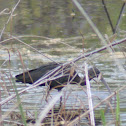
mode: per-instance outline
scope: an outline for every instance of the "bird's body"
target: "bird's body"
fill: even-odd
[[[43,65],[41,67],[34,69],[28,71],[20,74],[16,76],[16,77],[17,80],[15,81],[19,82],[33,84],[35,82],[47,73],[51,70],[57,67],[58,66],[60,66],[58,64],[54,63],[49,63],[51,64]]]
[[[84,85],[86,85],[86,81],[84,76],[84,79],[81,79],[75,70],[71,65],[66,65],[68,66],[61,67],[63,68],[58,71],[55,71],[59,73],[56,76],[54,72],[54,77],[56,77],[58,75],[62,75],[62,76],[54,80],[48,81],[48,84],[50,88],[50,90],[53,88],[57,89],[59,91],[69,82],[71,84],[76,84],[78,83],[83,86]],[[15,81],[19,82],[32,84],[38,80],[46,74],[51,70],[52,70],[60,65],[63,65],[61,64],[53,63],[49,63],[49,64],[41,66],[41,67],[31,70],[28,71],[18,75],[16,77],[17,80]],[[94,68],[89,69],[88,74],[89,76],[89,80],[93,79],[93,78],[98,76],[100,72],[98,69],[94,67]],[[45,84],[41,84],[40,86],[45,86]]]

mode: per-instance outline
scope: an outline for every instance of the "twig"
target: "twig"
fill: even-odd
[[[8,9],[10,8],[6,8],[0,12],[0,15],[6,14],[10,14],[10,12],[5,12],[10,10]]]
[[[2,119],[2,108],[0,104],[0,119]],[[4,120],[0,121],[0,126],[3,126],[3,121]],[[0,102],[1,100],[1,95],[2,97],[1,92],[1,87],[0,90]]]
[[[15,10],[19,4],[20,2],[20,0],[19,0],[13,8],[11,13],[6,23],[5,23],[0,35],[0,41],[1,39],[1,38],[5,29],[7,24],[8,24],[12,17]]]
[[[121,9],[117,22],[114,30],[114,32],[115,34],[121,21],[121,19],[123,12],[124,12],[126,3],[124,2]]]
[[[114,28],[110,17],[105,3],[104,0],[102,0],[102,3],[104,7],[104,9],[106,13],[111,27],[113,34],[115,33],[115,29]]]
[[[88,67],[86,63],[85,64],[85,68],[86,82],[87,90],[88,100],[88,104],[90,113],[91,125],[91,126],[95,126],[94,115],[93,107],[92,98],[90,86],[90,83],[88,75]]]

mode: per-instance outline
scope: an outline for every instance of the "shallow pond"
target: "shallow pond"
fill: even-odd
[[[13,48],[15,49],[9,51],[11,56],[7,55],[9,54],[5,49],[1,50],[0,58],[2,59],[0,60],[1,64],[5,62],[1,68],[1,78],[2,78],[1,82],[3,86],[2,87],[2,99],[3,101],[6,97],[7,99],[7,93],[13,94],[14,90],[13,86],[12,85],[11,76],[12,74],[13,78],[18,74],[22,72],[23,65],[22,65],[21,60],[20,60],[22,56],[24,66],[24,70],[36,68],[42,64],[47,64],[49,59],[48,59],[37,52],[36,52],[29,48],[22,45],[13,44]],[[61,39],[57,41],[53,40],[50,43],[50,40],[45,42],[43,41],[38,42],[37,45],[34,41],[31,45],[33,47],[43,54],[55,61],[58,62],[65,62],[70,61],[83,53],[80,48],[79,49],[77,45],[74,37],[74,42],[70,37],[68,42],[66,38],[65,43],[65,45],[61,43],[59,43],[65,40],[63,38],[63,40]],[[105,52],[103,53],[97,53],[96,55],[86,58],[86,63],[87,61],[89,68],[93,65],[95,65],[102,73],[104,78],[110,87],[112,91],[118,90],[121,86],[125,85],[125,77],[119,69],[116,64],[114,59],[113,58],[112,54]],[[49,104],[46,101],[46,87],[37,87],[27,91],[21,95],[22,100],[23,108],[25,111],[33,114],[34,113],[39,110],[43,110],[43,108]],[[65,104],[65,108],[68,110],[79,109],[79,108],[83,109],[88,108],[88,104],[87,97],[86,88],[84,85],[83,89],[79,86],[75,85],[77,86],[71,86],[67,88],[64,88],[63,92],[63,103]],[[99,83],[94,82],[96,81],[91,81],[91,87],[92,91],[93,103],[94,106],[98,104],[101,100],[105,99],[109,94],[107,90],[103,84],[99,81]],[[125,89],[119,93],[120,99],[120,116],[122,124],[126,123],[125,119],[126,117],[126,111],[125,107],[126,103],[125,93]],[[16,105],[16,101],[14,99],[14,102],[2,106],[2,110],[4,113],[8,112],[8,109],[12,111],[20,111],[17,109],[11,109]],[[119,60],[122,65],[125,65],[125,60],[124,56],[122,52],[115,52],[116,58],[116,60]],[[75,63],[79,66],[77,71],[82,78],[83,76],[79,69],[84,69],[84,65],[85,59],[81,59],[81,60]],[[30,85],[28,84],[24,84],[16,82],[15,84],[16,84],[18,91],[20,91]],[[99,115],[99,111],[101,108],[105,108],[106,104],[103,104],[95,110],[96,115],[95,113],[96,118],[98,118],[98,122],[100,120]],[[53,90],[48,98],[48,102],[58,94],[57,90]],[[106,113],[106,118],[107,122],[112,122],[110,121],[114,118],[111,112]],[[80,124],[80,125],[84,125],[87,120],[88,119],[83,118]],[[113,109],[115,110],[115,105],[116,107],[115,99],[112,104]],[[85,55],[87,51],[95,50],[92,48],[87,48],[85,52]],[[72,43],[72,40],[73,42],[72,48],[69,49],[68,45],[66,45]],[[61,102],[59,100],[56,104],[57,108]],[[53,51],[58,53],[58,51],[60,55],[55,54],[52,54]],[[55,45],[53,48],[53,44],[57,44],[61,46],[56,47]],[[40,47],[42,42],[44,46],[44,48]],[[7,44],[5,48],[10,48]],[[6,84],[6,88],[4,88],[4,83]],[[48,48],[45,48],[46,45],[48,45]],[[20,58],[19,52],[21,53],[21,57]],[[78,42],[78,38],[76,41]],[[18,50],[17,52],[17,48],[18,46]],[[7,89],[8,93],[6,92]],[[15,83],[15,78],[14,81]],[[99,125],[101,124],[96,124]]]
[[[0,60],[1,68],[0,77],[2,101],[6,100],[9,95],[14,94],[14,89],[13,84],[15,83],[19,92],[29,86],[29,84],[24,84],[15,82],[15,75],[27,70],[35,68],[52,61],[65,63],[71,61],[75,58],[81,55],[86,54],[103,46],[97,36],[94,32],[85,18],[81,14],[75,6],[72,1],[67,1],[55,0],[51,1],[49,0],[44,1],[29,0],[27,1],[21,1],[16,9],[10,24],[6,24],[5,32],[2,36],[2,40],[0,47]],[[126,49],[125,46],[125,42],[119,46],[113,47],[114,51],[114,55],[108,51],[104,51],[80,60],[76,64],[78,67],[77,71],[80,77],[84,76],[82,72],[80,71],[84,69],[84,63],[86,62],[89,67],[96,66],[102,73],[104,78],[110,87],[113,92],[126,84],[126,80],[125,73],[123,73],[118,65],[119,64],[125,68],[126,59],[124,54]],[[45,96],[47,92],[46,87],[37,87],[26,91],[20,96],[22,101],[23,108],[28,117],[35,118],[35,114],[36,115],[48,105]],[[83,0],[84,1],[79,1],[89,16],[103,35],[107,34],[108,36],[112,36],[112,31],[102,3],[101,1]],[[68,110],[73,110],[75,111],[88,109],[88,103],[87,99],[86,86],[83,88],[77,85],[69,86],[63,89],[63,100],[64,108]],[[109,94],[107,90],[103,84],[97,79],[95,81],[91,80],[91,85],[93,101],[94,106],[107,97]],[[108,9],[114,28],[115,27],[122,5],[124,4],[123,1],[113,0],[106,0],[106,5]],[[12,125],[17,122],[7,115],[13,115],[7,113],[10,111],[17,112],[19,113],[18,105],[16,98],[10,102],[3,104],[2,107],[3,117],[7,125]],[[121,125],[126,125],[126,107],[125,88],[119,93],[120,99],[120,117]],[[117,30],[118,34],[110,39],[114,40],[118,40],[125,37],[125,33],[126,25],[125,23],[126,15],[124,10],[121,21]],[[11,9],[16,3],[16,1],[1,1],[0,8],[3,9],[7,8]],[[109,126],[113,126],[115,123],[111,123],[115,118],[115,112],[111,113],[110,111],[106,113],[106,123],[110,122]],[[101,122],[99,109],[105,109],[106,103],[95,109],[95,119]],[[0,15],[0,29],[4,29],[5,22],[8,18],[8,14],[4,15]],[[52,98],[58,95],[57,90],[52,90],[48,99],[49,103]],[[89,121],[87,118],[83,117],[78,125],[87,125]],[[116,107],[116,102],[114,99],[110,107],[115,111]],[[6,40],[12,36],[18,36],[14,39]],[[55,105],[56,109],[59,105],[60,99]],[[99,122],[95,125],[101,125]],[[19,123],[21,120],[19,118]],[[70,120],[70,117],[67,118]]]

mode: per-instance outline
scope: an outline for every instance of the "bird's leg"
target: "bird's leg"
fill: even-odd
[[[62,105],[62,97],[60,97],[60,106],[59,106],[61,109]]]
[[[45,101],[48,102],[48,98],[50,91],[48,87],[47,90]]]
[[[47,81],[45,84],[47,87],[46,97],[45,101],[48,102],[47,98],[48,98],[50,91],[50,86],[51,82],[50,81],[48,85]]]
[[[45,101],[48,102],[47,98],[49,94],[49,91],[47,91]]]
[[[112,94],[112,92],[110,88],[105,80],[101,74],[101,78],[100,79],[105,86],[107,88],[110,95]],[[108,112],[108,108],[109,104],[112,104],[112,97],[108,102],[108,104],[105,109],[105,112]]]

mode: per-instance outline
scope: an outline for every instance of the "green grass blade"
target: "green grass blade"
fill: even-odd
[[[19,108],[22,119],[22,120],[24,124],[24,126],[28,126],[27,125],[24,114],[23,109],[21,102],[20,97],[18,93],[18,91],[14,80],[12,78],[14,88],[15,90],[17,101],[18,105],[19,103]]]
[[[107,125],[106,124],[105,116],[103,108],[102,110],[101,108],[100,113],[103,126]]]
[[[119,101],[120,101],[119,97],[119,93],[117,93],[116,96],[117,101],[116,108],[116,126],[119,126],[120,124],[120,105]]]

